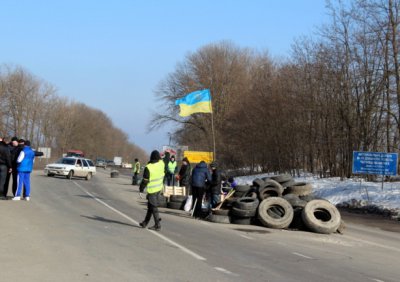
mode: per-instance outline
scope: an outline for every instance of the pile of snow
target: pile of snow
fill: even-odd
[[[340,178],[320,178],[310,176],[306,177],[296,177],[294,178],[296,182],[307,182],[312,184],[314,195],[328,200],[335,205],[347,202],[351,202],[355,200],[363,202],[369,205],[374,205],[382,208],[393,209],[400,209],[400,182],[384,182],[382,191],[382,183],[368,182],[358,179],[349,179],[341,181]],[[252,184],[253,179],[271,176],[273,174],[261,174],[257,175],[237,177],[236,180],[238,184]]]

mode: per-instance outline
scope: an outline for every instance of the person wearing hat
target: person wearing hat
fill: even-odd
[[[137,185],[138,177],[138,175],[140,172],[141,167],[140,164],[139,160],[136,158],[135,157],[135,161],[133,169],[133,175],[134,173],[132,180],[132,185]]]
[[[186,187],[187,194],[192,194],[190,193],[189,192],[190,181],[191,171],[191,166],[189,161],[187,157],[184,157],[182,160],[182,165],[179,171],[178,175],[180,187]]]
[[[193,199],[193,207],[194,211],[193,212],[193,216],[197,219],[202,217],[202,202],[204,194],[206,190],[206,186],[211,182],[211,177],[210,172],[207,165],[204,161],[202,161],[196,165],[192,173],[191,184]]]
[[[146,228],[152,216],[153,216],[155,224],[151,229],[158,231],[161,230],[160,220],[158,210],[159,200],[160,194],[163,188],[163,182],[165,174],[165,165],[163,161],[160,156],[160,154],[156,149],[151,153],[149,162],[146,166],[143,173],[143,179],[140,185],[139,189],[140,193],[143,193],[144,189],[147,189],[147,197],[148,202],[147,207],[147,212],[144,220],[139,224],[142,228]]]
[[[17,188],[17,178],[18,174],[17,169],[17,159],[20,152],[20,151],[24,148],[19,146],[18,140],[19,139],[15,136],[11,138],[11,142],[7,145],[10,151],[11,159],[11,166],[12,170],[11,173],[8,173],[7,176],[4,189],[6,195],[8,194],[9,184],[11,176],[12,176],[12,190],[13,196],[15,196]]]
[[[221,182],[222,184],[221,174],[217,167],[217,163],[213,161],[210,165],[211,171],[211,177],[210,188],[209,188],[211,196],[211,208],[215,208],[220,201],[221,189]]]
[[[177,171],[177,163],[175,160],[175,156],[171,156],[169,163],[168,161],[167,170],[167,185],[170,186],[175,186],[175,174]]]

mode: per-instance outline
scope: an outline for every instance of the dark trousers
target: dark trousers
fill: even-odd
[[[8,167],[4,164],[0,164],[0,188],[2,189],[2,193],[5,198],[7,195],[8,189],[8,187],[6,192],[5,188],[5,184],[8,172]]]
[[[167,186],[175,186],[175,175],[171,173],[167,173]]]
[[[220,201],[220,194],[218,193],[219,194],[215,193],[211,193],[211,207],[214,208],[215,208]]]
[[[132,180],[132,185],[137,185],[138,175],[138,173],[134,173]]]
[[[202,205],[202,200],[204,195],[205,189],[205,187],[192,187],[193,201],[193,203],[197,202],[196,203],[194,207],[194,211],[193,216],[196,218],[201,217],[202,215],[201,209]]]
[[[158,209],[160,192],[156,192],[158,193],[148,194],[147,195],[148,202],[147,207],[147,212],[144,220],[144,224],[146,225],[148,224],[150,220],[152,215],[153,215],[155,226],[159,227],[160,225],[159,214]]]
[[[4,195],[6,196],[8,193],[9,187],[9,183],[12,175],[12,190],[13,196],[15,196],[17,188],[17,177],[18,175],[17,168],[13,168],[12,173],[7,173],[7,175],[4,188]]]

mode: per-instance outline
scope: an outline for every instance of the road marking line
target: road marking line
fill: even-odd
[[[148,231],[174,246],[178,248],[182,251],[190,255],[199,260],[201,260],[205,261],[207,259],[203,257],[190,250],[183,246],[177,243],[156,231],[145,229]],[[131,222],[139,226],[139,222],[138,222],[127,215],[114,208],[103,201],[99,199],[92,194],[86,190],[80,185],[74,181],[72,182],[78,187],[85,193],[91,197],[95,200],[113,211],[126,219]]]
[[[383,282],[385,281],[377,279],[371,278],[369,278],[370,280],[378,282]]]
[[[301,254],[296,252],[292,252],[292,254],[305,258],[309,259],[313,259],[314,258]]]
[[[252,240],[253,240],[255,239],[248,236],[241,234],[238,235],[240,236],[247,239]]]
[[[239,276],[239,275],[223,268],[219,267],[214,267],[215,270],[216,268],[216,270],[224,273],[230,275],[235,276]]]

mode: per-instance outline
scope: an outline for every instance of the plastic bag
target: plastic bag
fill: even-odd
[[[184,211],[189,212],[191,210],[192,206],[193,199],[192,195],[189,195],[186,200],[186,202],[184,206]]]
[[[211,208],[211,204],[210,199],[208,196],[204,195],[203,197],[202,204],[201,206],[202,210],[209,210]]]

